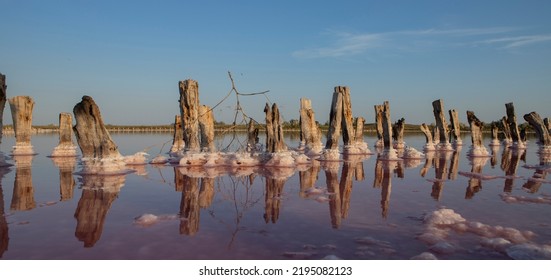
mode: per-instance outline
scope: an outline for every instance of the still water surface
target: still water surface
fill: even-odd
[[[74,174],[78,169],[78,159],[52,159],[47,157],[58,142],[57,134],[33,135],[32,143],[39,155],[9,159],[15,166],[1,170],[0,193],[0,259],[304,259],[321,259],[329,255],[344,259],[409,259],[424,252],[431,252],[440,259],[511,259],[505,250],[483,244],[484,232],[448,230],[444,239],[453,249],[433,247],[435,242],[420,237],[429,230],[423,219],[425,215],[442,208],[452,209],[468,221],[490,226],[510,227],[528,234],[529,244],[551,245],[551,187],[545,171],[537,171],[525,167],[540,164],[535,140],[531,139],[526,152],[515,153],[502,147],[495,151],[495,157],[475,163],[466,157],[470,141],[467,135],[463,140],[466,145],[459,152],[435,153],[432,160],[406,161],[393,163],[378,161],[376,155],[330,164],[317,162],[297,169],[262,170],[257,168],[209,171],[167,165],[161,166],[148,165],[135,167],[135,172],[124,176],[82,177]],[[151,158],[161,152],[161,145],[171,139],[171,134],[158,133],[154,134],[112,134],[122,153],[128,155],[147,148]],[[421,150],[425,139],[420,135],[406,136],[406,144]],[[13,136],[4,136],[2,149],[7,155],[14,142]],[[299,146],[297,136],[287,136],[286,142],[291,147]],[[475,171],[488,176],[483,180],[466,176]],[[372,146],[376,139],[366,134],[366,141]],[[544,178],[537,181],[530,180],[536,172]]]

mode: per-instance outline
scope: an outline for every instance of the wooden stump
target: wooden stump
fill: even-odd
[[[376,105],[374,106],[375,112],[375,118],[377,139],[375,146],[379,147],[383,147],[384,146],[383,137],[383,121],[384,105]]]
[[[335,87],[333,95],[330,113],[329,122],[329,128],[327,134],[327,139],[325,149],[338,150],[338,144],[341,131],[342,121],[342,113],[343,105],[342,107],[343,97],[343,93],[344,89],[340,87]]]
[[[496,122],[492,122],[491,125],[491,131],[492,141],[490,145],[495,146],[499,146],[500,144],[498,137],[499,128],[499,124]]]
[[[441,148],[445,148],[449,144],[448,135],[448,126],[445,118],[443,101],[440,99],[433,101],[432,105],[433,107],[433,112],[435,117],[436,123],[436,127],[438,127],[439,135],[439,143],[441,147]]]
[[[503,133],[504,139],[505,144],[511,144],[512,142],[511,130],[507,122],[507,118],[505,117],[501,118],[500,127]]]
[[[421,130],[425,136],[426,145],[430,144],[432,145],[434,143],[432,139],[432,133],[430,132],[430,128],[427,124],[423,123],[420,128],[421,128]]]
[[[516,116],[513,103],[509,103],[505,104],[506,108],[507,118],[506,120],[511,132],[511,136],[513,141],[513,143],[517,143],[521,141],[520,138],[520,131],[518,127]]]
[[[68,156],[72,157],[76,156],[76,147],[73,142],[72,114],[68,113],[59,113],[59,142],[58,146],[56,146],[52,152],[51,157]]]
[[[358,143],[362,143],[364,142],[363,138],[364,134],[364,129],[365,119],[362,117],[357,117],[355,120],[355,142]]]
[[[33,148],[31,144],[32,124],[32,113],[34,106],[34,102],[32,98],[28,96],[16,96],[9,99],[9,102],[12,115],[14,129],[15,133],[16,143],[12,151],[12,155],[30,155],[35,154]]]
[[[277,153],[282,152],[287,150],[287,147],[284,141],[283,136],[283,129],[281,124],[281,120],[279,110],[277,104],[274,103],[270,109],[269,103],[266,103],[264,111],[266,114],[266,148],[269,153]]]
[[[321,131],[315,119],[315,115],[313,110],[311,106],[311,100],[304,98],[300,98],[300,116],[301,136],[301,140],[309,151],[313,153],[320,153],[322,148],[321,139]]]
[[[449,110],[450,119],[452,130],[451,128],[450,134],[454,136],[455,144],[457,145],[461,145],[462,141],[460,135],[461,130],[460,125],[460,123],[458,113],[455,109],[450,109],[452,110]],[[451,137],[450,135],[450,139],[451,141]]]
[[[551,146],[551,140],[548,129],[544,122],[539,115],[535,112],[530,112],[532,113],[526,114],[524,115],[524,119],[532,126],[536,133],[539,140],[539,143],[544,146]]]
[[[0,74],[0,128],[3,128],[3,114],[5,106],[6,100],[7,89],[6,80],[6,76],[1,73]],[[2,143],[2,131],[0,131],[0,143]]]
[[[259,143],[259,139],[258,135],[259,133],[259,129],[255,127],[254,120],[250,119],[248,124],[247,143],[247,150],[248,152],[252,152],[257,150],[257,144]]]
[[[394,147],[398,149],[403,149],[404,147],[404,141],[403,137],[405,125],[405,120],[406,119],[402,118],[397,121],[396,121],[392,127],[394,141],[395,141]]]
[[[472,111],[467,111],[467,118],[470,126],[471,132],[472,146],[469,152],[469,155],[474,157],[479,156],[488,156],[489,154],[485,148],[483,144],[483,139],[482,130],[484,123],[479,120]]]
[[[385,101],[383,105],[383,112],[382,116],[383,116],[382,120],[383,128],[383,139],[384,147],[387,148],[392,148],[392,138],[393,140],[392,133],[392,124],[390,115],[390,111],[389,102]]]
[[[350,91],[348,87],[344,86],[338,86],[334,90],[341,92],[342,98],[342,124],[343,142],[344,146],[352,145],[356,143],[355,138],[356,133],[353,124],[354,120],[352,112],[352,107],[351,102]]]
[[[214,117],[212,111],[210,107],[205,105],[199,105],[199,123],[201,139],[201,150],[204,152],[214,152],[216,151],[214,143]]]
[[[82,153],[83,158],[92,158],[96,159],[111,158],[120,158],[121,156],[116,145],[112,139],[104,124],[99,108],[90,96],[83,96],[81,102],[77,103],[73,109],[73,111],[76,121],[74,129],[78,143]]]
[[[199,129],[199,124],[198,120],[199,116],[199,87],[197,81],[189,79],[184,81],[180,81],[179,84],[180,99],[179,100],[183,131],[183,137],[185,145],[185,150],[191,152],[200,152]]]
[[[185,147],[185,142],[184,144],[183,136],[182,119],[180,115],[176,115],[175,118],[174,127],[173,140],[172,145],[170,151],[170,153],[176,153],[180,151],[183,151]]]

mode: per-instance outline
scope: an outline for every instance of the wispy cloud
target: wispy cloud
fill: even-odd
[[[514,49],[525,46],[543,42],[551,41],[551,34],[543,34],[541,35],[519,36],[490,39],[479,42],[486,44],[496,44],[500,46],[505,49]]]
[[[508,27],[492,27],[486,28],[444,29],[431,29],[407,30],[379,33],[358,33],[330,32],[329,34],[333,37],[333,41],[329,46],[309,48],[304,49],[293,52],[293,56],[300,58],[311,58],[334,57],[352,56],[365,53],[375,49],[421,51],[427,48],[468,46],[473,47],[479,46],[483,44],[494,46],[501,49],[514,49],[533,44],[545,42],[551,40],[551,34],[545,34],[518,36],[507,36],[519,30],[518,28]]]

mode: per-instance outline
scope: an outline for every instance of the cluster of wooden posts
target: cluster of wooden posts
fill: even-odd
[[[290,149],[285,145],[280,113],[277,104],[266,104],[264,109],[266,137],[265,148],[259,143],[258,130],[253,119],[249,120],[246,152],[239,156],[217,152],[214,143],[214,118],[211,107],[199,103],[199,86],[196,80],[179,81],[179,98],[180,116],[175,117],[173,144],[170,151],[171,159],[157,157],[152,163],[177,162],[181,165],[203,165],[207,166],[230,165],[277,165],[291,166],[307,162],[313,159],[324,161],[339,161],[341,154],[372,154],[363,138],[363,130],[365,119],[361,117],[354,118],[352,112],[350,89],[345,86],[338,86],[334,88],[325,147],[322,143],[322,135],[309,99],[300,98],[300,115],[301,145],[295,149]],[[123,157],[110,136],[103,122],[99,108],[91,97],[85,95],[73,109],[76,125],[72,126],[72,115],[68,113],[60,113],[59,118],[60,134],[59,143],[50,156],[77,156],[76,149],[72,139],[74,132],[84,160],[94,166],[87,172],[102,173],[101,169],[110,168],[116,169],[127,164],[139,164],[143,158],[143,152],[138,159]],[[438,150],[451,150],[462,145],[458,113],[455,109],[449,110],[451,126],[447,124],[444,107],[442,100],[436,100],[432,103],[436,126],[432,129],[426,124],[421,124],[421,130],[426,136],[425,151]],[[404,117],[392,124],[389,101],[385,101],[382,105],[374,105],[378,141],[374,145],[382,151],[377,156],[382,159],[397,160],[409,156],[395,152],[404,149]],[[12,155],[23,155],[34,154],[31,139],[32,114],[34,102],[30,96],[16,96],[9,99],[15,133],[16,143],[12,150]],[[509,146],[521,149],[525,147],[525,133],[519,129],[516,118],[513,103],[506,103],[506,115],[498,122],[492,123],[492,145],[498,145],[502,142]],[[524,115],[524,119],[533,127],[543,148],[539,151],[547,154],[551,149],[550,128],[549,119],[543,119],[535,112]],[[483,124],[472,111],[467,111],[467,117],[470,127],[472,144],[469,156],[489,156],[482,141],[482,130]],[[0,124],[6,98],[6,77],[0,74]],[[105,159],[112,159],[118,163],[105,166]],[[341,136],[343,143],[342,153],[338,148]],[[498,140],[499,129],[504,137],[503,141]],[[423,157],[422,153],[412,153],[413,157]]]

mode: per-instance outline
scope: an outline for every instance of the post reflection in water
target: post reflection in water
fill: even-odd
[[[532,167],[535,171],[531,178],[530,177],[522,187],[524,189],[531,193],[537,193],[539,190],[542,184],[545,180],[551,163],[551,154],[545,153],[539,153],[539,166]]]
[[[435,177],[432,188],[431,195],[436,201],[440,200],[445,180],[448,178],[448,172],[447,163],[453,153],[449,151],[439,151],[436,152],[434,161]]]
[[[517,171],[523,153],[526,153],[526,150],[511,149],[505,146],[501,158],[501,163],[500,167],[505,173],[505,177],[504,192],[508,193],[512,192]]]
[[[117,198],[121,188],[124,187],[126,175],[111,175],[107,176],[95,175],[82,175],[80,182],[82,189],[82,195],[78,203],[74,216],[77,220],[77,224],[75,234],[78,240],[83,242],[85,247],[93,247],[101,237],[106,216],[112,204]]]
[[[307,196],[306,190],[311,189],[309,188],[314,188],[316,183],[318,179],[318,175],[321,168],[320,162],[316,160],[314,160],[313,159],[311,167],[303,171],[299,171],[299,179],[300,189],[299,196],[302,198],[306,198]]]
[[[279,218],[280,211],[281,205],[281,196],[283,192],[284,186],[289,177],[290,177],[294,174],[295,170],[294,168],[285,168],[287,167],[280,168],[276,167],[272,167],[265,170],[265,181],[266,179],[265,188],[265,211],[263,216],[266,223],[276,223]]]
[[[13,193],[10,209],[12,210],[23,211],[34,209],[36,207],[36,203],[34,199],[34,191],[32,181],[32,175],[31,168],[33,157],[32,155],[25,155],[15,156],[14,154],[13,158],[15,162],[16,170]]]
[[[339,187],[338,175],[340,164],[340,162],[335,162],[327,161],[322,163],[322,167],[325,172],[327,188],[327,192],[332,195],[330,196],[329,203],[331,222],[332,227],[336,229],[340,227],[342,215],[341,198],[340,185]]]
[[[199,182],[200,178],[196,177],[192,177],[185,175],[183,177],[183,187],[182,196],[180,204],[180,234],[188,235],[192,236],[196,234],[199,230],[200,209],[199,202]]]
[[[380,203],[381,207],[381,216],[386,219],[388,215],[390,198],[392,189],[392,173],[396,174],[397,177],[402,178],[404,177],[402,163],[402,161],[393,161],[383,160],[377,159],[375,170],[375,181],[377,185],[373,187],[381,187],[381,199]]]
[[[4,252],[8,250],[9,240],[9,232],[8,224],[6,219],[5,212],[4,198],[2,186],[2,180],[5,174],[9,173],[11,170],[4,167],[0,167],[0,260],[4,253]],[[4,156],[1,153],[0,156]]]
[[[470,176],[468,182],[468,186],[466,190],[465,199],[470,199],[474,197],[474,195],[482,189],[482,181],[481,177],[477,176]],[[483,167],[487,164],[489,157],[472,157],[470,159],[471,169],[471,173],[478,174],[482,174]]]
[[[72,199],[73,197],[74,188],[76,184],[73,174],[77,161],[76,157],[52,157],[51,159],[55,166],[59,168],[60,188],[60,201],[66,201]]]

